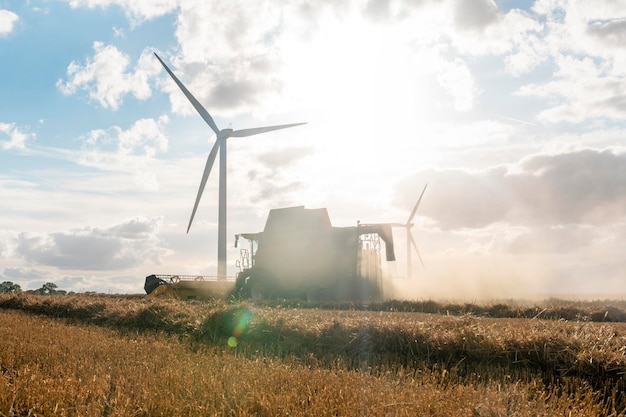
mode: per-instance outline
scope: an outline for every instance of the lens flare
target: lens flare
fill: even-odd
[[[229,347],[233,348],[238,346],[238,340],[247,329],[251,320],[253,316],[252,312],[246,308],[242,308],[235,316],[235,325],[233,329],[233,335],[229,338],[227,342]]]

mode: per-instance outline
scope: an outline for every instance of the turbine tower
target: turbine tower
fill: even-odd
[[[428,184],[426,184],[416,203],[407,220],[406,224],[399,223],[395,223],[391,225],[394,227],[401,227],[405,228],[406,232],[407,240],[407,278],[412,277],[412,267],[411,250],[411,246],[413,246],[423,268],[424,264],[418,249],[417,245],[413,236],[411,230],[414,225],[412,221],[416,213],[418,207],[426,190]]]
[[[229,128],[220,130],[209,113],[186,88],[156,53],[153,53],[190,102],[202,118],[209,126],[216,135],[216,140],[209,154],[204,170],[187,229],[188,234],[192,223],[200,200],[218,151],[220,152],[219,183],[218,233],[218,266],[217,273],[218,279],[225,279],[227,275],[226,256],[226,234],[227,214],[226,210],[227,194],[227,171],[226,167],[227,147],[227,139],[231,137],[244,137],[300,125],[306,123],[299,123],[235,130]]]

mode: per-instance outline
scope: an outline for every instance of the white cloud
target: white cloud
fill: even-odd
[[[86,153],[97,153],[114,152],[117,156],[122,157],[128,155],[153,156],[158,152],[163,152],[167,150],[168,143],[165,135],[163,131],[164,125],[168,123],[169,118],[164,115],[157,120],[151,119],[138,119],[126,131],[118,126],[112,126],[107,129],[98,129],[90,131],[83,139],[83,151]],[[124,165],[127,161],[121,161]]]
[[[535,17],[524,11],[517,9],[512,9],[504,15],[491,0],[452,1],[448,4],[454,17],[452,21],[448,22],[449,28],[447,29],[453,47],[457,49],[461,54],[471,56],[516,54],[525,46],[530,39],[542,30],[542,25]]]
[[[104,229],[87,227],[77,228],[44,234],[40,233],[20,233],[17,237],[15,255],[31,264],[71,270],[116,270],[129,268],[149,262],[158,265],[161,261],[161,256],[167,252],[159,246],[158,234],[162,218],[155,218],[135,218]]]
[[[516,77],[529,73],[533,70],[540,64],[546,60],[549,55],[548,48],[544,38],[534,34],[528,34],[523,42],[520,42],[516,51],[504,57],[505,69],[509,75]]]
[[[320,95],[325,103],[349,111],[342,101],[356,102],[387,101],[398,102],[393,108],[417,106],[428,109],[433,101],[423,93],[432,79],[443,106],[465,111],[473,105],[478,90],[463,58],[449,55],[441,29],[441,20],[446,19],[446,9],[437,2],[380,4],[376,7],[371,3],[333,3],[314,5],[294,3],[277,7],[275,1],[267,0],[253,3],[189,1],[182,4],[176,31],[180,52],[166,59],[187,86],[202,103],[209,103],[210,110],[222,115],[231,115],[246,111],[262,117],[270,112],[291,111],[303,105],[302,100],[316,104]],[[163,87],[171,93],[173,111],[191,114],[193,110],[171,81],[167,80]],[[369,93],[371,87],[386,84],[386,88]],[[386,10],[381,14],[373,15],[371,7]],[[415,21],[424,22],[416,26]],[[354,113],[364,114],[358,109]]]
[[[4,123],[0,122],[0,147],[5,150],[14,149],[24,149],[27,140],[34,137],[34,135],[22,132],[14,123]],[[8,136],[8,140],[2,140],[4,136]]]
[[[457,27],[463,30],[471,30],[482,31],[487,27],[497,22],[502,16],[496,4],[491,0],[466,0],[454,2],[454,21]]]
[[[168,116],[163,116],[157,121],[150,119],[139,119],[126,131],[116,128],[118,132],[117,136],[118,140],[118,150],[121,155],[126,155],[138,149],[144,154],[149,157],[153,156],[158,152],[164,152],[167,150],[168,142],[166,137],[162,130],[164,125],[168,120]]]
[[[281,77],[280,40],[283,35],[283,21],[286,7],[278,7],[271,1],[260,1],[252,3],[230,2],[224,3],[191,0],[181,3],[175,34],[180,48],[177,55],[161,54],[163,58],[201,103],[209,103],[210,111],[228,115],[240,113],[244,109],[248,111],[276,100],[284,87]],[[173,110],[190,114],[194,111],[172,82],[168,78],[163,85],[170,92]]]
[[[541,121],[554,123],[562,121],[577,123],[591,119],[609,119],[622,120],[626,115],[626,86],[623,77],[619,77],[608,75],[603,67],[597,63],[590,57],[578,58],[563,55],[556,58],[557,69],[553,80],[540,84],[529,84],[522,87],[515,93],[520,96],[531,96],[549,99],[548,103],[554,103],[551,107],[539,113],[538,117]]]
[[[536,2],[533,8],[546,23],[546,29],[544,45],[550,47],[550,55],[557,56],[561,54],[579,56],[584,55],[601,60],[603,65],[610,74],[623,76],[626,72],[623,65],[626,61],[626,52],[622,46],[625,34],[626,8],[623,3],[610,0],[599,0],[592,3],[566,0],[556,1],[546,1]]]
[[[452,98],[453,108],[458,111],[467,111],[474,107],[475,101],[478,94],[478,90],[474,83],[472,75],[466,64],[461,59],[456,59],[443,67],[441,72],[436,76],[439,83],[449,94]]]
[[[158,189],[158,182],[153,171],[147,168],[156,161],[157,154],[166,152],[168,148],[168,140],[163,130],[169,121],[168,116],[161,116],[158,120],[150,119],[138,119],[126,131],[117,126],[113,126],[106,130],[102,129],[97,129],[90,132],[82,139],[83,145],[81,152],[71,157],[74,161],[82,165],[93,167],[106,171],[125,173],[129,173],[134,176],[135,184],[140,186],[144,189],[154,190]]]
[[[95,53],[94,57],[83,65],[73,62],[67,68],[67,81],[58,80],[57,87],[66,95],[71,95],[80,90],[86,90],[90,98],[97,101],[101,106],[115,110],[120,106],[126,94],[131,94],[139,100],[145,100],[151,96],[151,91],[148,81],[150,77],[159,72],[158,62],[154,60],[151,51],[145,50],[139,59],[134,71],[127,71],[131,60],[114,46],[106,46],[100,42],[94,42],[93,46]]]
[[[545,99],[546,106],[537,117],[544,122],[558,122],[579,123],[589,120],[622,120],[626,114],[626,89],[624,81],[626,74],[626,51],[623,47],[626,36],[626,6],[620,2],[600,0],[592,3],[564,1],[540,1],[535,3],[533,10],[544,23],[545,27],[541,43],[534,35],[522,43],[519,52],[514,55],[506,57],[507,67],[512,74],[521,74],[532,69],[542,62],[552,62],[557,66],[551,81],[537,82],[519,87],[517,94]]]
[[[566,224],[603,225],[624,221],[625,216],[623,208],[626,204],[626,174],[623,168],[626,164],[626,153],[609,149],[603,150],[583,149],[559,154],[539,154],[526,157],[514,165],[496,167],[479,171],[451,170],[432,170],[421,172],[403,183],[399,190],[404,205],[409,205],[413,194],[409,190],[415,190],[422,184],[429,181],[428,201],[424,202],[421,214],[430,217],[443,229],[470,228],[479,229],[498,222],[521,226],[542,226],[559,227]]]
[[[13,31],[16,23],[19,19],[18,15],[8,10],[0,9],[0,36],[9,34]]]
[[[209,56],[218,62],[226,60],[234,60],[233,64],[239,68],[230,68],[235,72],[244,71],[250,58],[263,59],[264,56],[273,55],[276,40],[281,36],[283,22],[281,22],[283,13],[276,5],[274,1],[268,0],[257,1],[253,3],[241,2],[210,2],[198,0],[190,0],[181,4],[176,31],[176,36],[181,48],[182,57],[185,62],[202,62]],[[236,62],[236,56],[242,57],[242,62]],[[259,64],[266,62],[262,60]]]

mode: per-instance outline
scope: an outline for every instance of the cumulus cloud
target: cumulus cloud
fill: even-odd
[[[563,121],[573,123],[578,123],[590,119],[607,119],[622,120],[626,115],[626,85],[622,77],[609,75],[602,66],[589,57],[580,58],[569,56],[559,56],[556,60],[557,70],[554,74],[553,80],[539,84],[529,84],[522,87],[515,93],[520,96],[531,96],[544,98],[555,104],[539,113],[538,120],[555,123]]]
[[[537,34],[541,32],[543,25],[538,19],[527,12],[517,9],[513,9],[504,14],[492,0],[472,0],[470,1],[451,1],[447,3],[453,17],[452,21],[445,22],[450,26],[447,30],[450,39],[451,45],[463,55],[473,56],[490,55],[502,55],[507,56],[520,53]]]
[[[176,34],[180,49],[176,55],[166,58],[179,76],[201,103],[209,103],[213,111],[231,115],[244,110],[256,112],[258,108],[284,109],[292,94],[333,94],[337,103],[345,96],[352,101],[356,95],[367,96],[367,84],[378,78],[390,88],[398,87],[405,92],[425,76],[431,76],[445,94],[453,99],[448,101],[454,109],[464,111],[473,106],[478,91],[464,58],[449,56],[437,26],[440,15],[434,20],[430,14],[445,14],[437,1],[417,5],[413,2],[332,3],[311,5],[295,3],[278,7],[275,1],[267,0],[252,4],[236,2],[225,3],[190,1],[181,5]],[[171,81],[167,80],[162,86],[171,93],[173,111],[191,114],[193,110]],[[365,23],[374,18],[373,10],[386,10],[383,14],[377,14],[375,20],[381,24],[374,29]],[[427,22],[426,29],[413,23],[418,20]],[[439,51],[430,51],[434,45]],[[416,57],[407,61],[406,56]]]
[[[493,0],[466,0],[464,1],[459,1],[454,3],[454,21],[458,27],[462,29],[483,31],[483,29],[492,24],[497,22],[502,16],[502,14]]]
[[[122,7],[131,21],[141,21],[177,10],[176,37],[180,48],[167,60],[202,103],[210,103],[210,110],[231,116],[242,111],[283,105],[292,87],[289,71],[300,71],[299,81],[308,74],[324,76],[323,69],[316,66],[333,62],[333,72],[346,65],[347,59],[362,70],[370,71],[371,62],[359,59],[359,37],[370,55],[376,54],[376,43],[389,43],[385,49],[389,50],[404,45],[421,57],[420,48],[439,48],[440,56],[436,61],[420,59],[413,73],[424,76],[424,65],[431,66],[437,83],[451,98],[449,105],[456,111],[466,111],[473,108],[482,88],[476,84],[469,62],[473,56],[493,55],[501,58],[509,75],[516,77],[529,73],[543,63],[555,62],[558,67],[556,79],[549,83],[537,83],[521,86],[516,94],[541,98],[548,104],[538,116],[541,121],[578,123],[590,118],[623,119],[626,106],[626,92],[614,83],[622,83],[626,64],[626,53],[621,46],[625,32],[626,10],[620,3],[604,0],[588,4],[570,1],[536,1],[529,12],[514,8],[504,13],[493,0],[396,2],[373,1],[361,3],[323,4],[314,7],[300,3],[277,7],[274,0],[265,0],[250,4],[238,2],[221,3],[192,0],[181,2],[163,0],[146,4],[123,0],[71,0],[71,7]],[[144,54],[135,70],[129,70],[130,60],[114,47],[95,43],[95,57],[83,65],[73,62],[68,68],[68,79],[57,84],[66,95],[85,89],[91,98],[104,107],[117,109],[127,93],[143,100],[151,94],[147,79],[155,73],[155,59]],[[585,80],[569,69],[581,53],[600,58],[595,74],[588,74]],[[171,81],[163,79],[163,88],[170,92],[173,111],[192,114],[193,109]],[[369,36],[357,36],[362,20],[379,22],[380,33]],[[286,62],[284,57],[297,49],[305,51],[312,58],[298,62]],[[333,41],[342,52],[334,57],[332,47],[323,44],[324,33],[332,33]],[[412,23],[418,19],[426,22],[418,28]],[[347,84],[333,89],[338,96]],[[394,25],[384,33],[382,23]],[[336,72],[335,76],[345,79],[347,75]],[[355,92],[348,88],[346,94],[352,97]],[[395,66],[408,64],[394,61]],[[305,74],[300,70],[309,67]]]
[[[616,20],[615,19],[602,21],[594,21],[589,24],[587,31],[590,36],[600,39],[606,44],[613,47],[622,47],[626,42],[626,20],[622,19]]]
[[[466,64],[461,59],[457,59],[441,67],[442,71],[438,74],[437,79],[439,83],[448,93],[452,100],[452,107],[458,111],[467,111],[474,107],[474,103],[478,93],[478,89],[475,85],[472,74]]]
[[[450,170],[434,170],[421,172],[400,186],[399,192],[404,205],[410,206],[411,190],[426,182],[430,184],[428,194],[420,210],[421,214],[430,217],[443,229],[466,228],[480,228],[499,222],[513,225],[530,226],[540,225],[557,227],[568,224],[585,224],[600,225],[623,221],[626,202],[626,154],[611,150],[584,149],[555,155],[535,155],[525,158],[515,165],[496,167],[480,171]]]
[[[620,2],[601,0],[591,3],[562,0],[557,2],[537,1],[533,7],[538,20],[543,21],[544,29],[540,43],[534,35],[523,43],[518,54],[507,57],[507,64],[513,74],[519,74],[549,60],[556,65],[553,79],[547,82],[534,83],[521,86],[515,94],[545,99],[546,107],[537,115],[541,121],[555,123],[559,122],[580,123],[589,120],[622,120],[626,114],[626,90],[624,86],[626,55],[623,45],[626,34],[626,7]]]
[[[181,3],[175,32],[180,48],[178,56],[163,57],[201,103],[210,103],[211,110],[231,114],[240,112],[242,108],[250,109],[279,95],[283,86],[280,74],[279,40],[282,33],[283,10],[271,1],[260,1],[252,3],[232,2],[224,3],[193,0]],[[194,111],[171,81],[162,84],[171,93],[172,107],[175,112],[190,113]]]
[[[105,229],[86,227],[44,234],[22,233],[18,235],[16,245],[15,254],[29,263],[39,265],[71,270],[117,270],[133,267],[147,262],[160,263],[160,257],[166,252],[158,246],[158,234],[162,218],[134,218]]]
[[[24,149],[27,140],[35,136],[33,135],[22,131],[13,123],[4,123],[0,122],[0,147],[5,150],[14,149]],[[3,136],[9,138],[2,141]]]
[[[19,19],[18,15],[8,10],[0,9],[0,36],[8,34],[12,32],[16,23]]]
[[[88,59],[86,63],[82,65],[73,61],[67,68],[67,80],[57,80],[57,87],[66,95],[72,95],[83,89],[88,93],[89,98],[98,102],[101,106],[115,110],[120,106],[126,94],[131,94],[139,100],[145,100],[151,96],[151,91],[148,81],[150,77],[159,72],[158,64],[148,50],[143,52],[134,70],[129,71],[130,59],[115,47],[110,45],[105,45],[101,42],[94,42],[93,46],[95,53],[93,59]]]
[[[153,119],[140,119],[134,122],[129,129],[125,131],[117,127],[115,129],[118,142],[118,152],[125,155],[135,152],[139,152],[150,157],[159,152],[166,152],[168,145],[168,141],[162,130],[164,125],[168,120],[167,116],[162,116],[158,121]]]
[[[82,140],[82,149],[76,160],[79,164],[98,168],[102,170],[131,173],[135,176],[135,182],[144,188],[154,190],[158,188],[158,183],[154,172],[146,168],[154,160],[157,154],[166,152],[168,148],[168,141],[164,131],[165,126],[169,121],[168,116],[162,116],[158,119],[138,119],[129,128],[125,130],[118,126],[113,126],[107,129],[96,129],[89,132]]]
[[[554,4],[551,11],[551,16],[563,15],[564,30],[569,35],[561,40],[567,42],[572,51],[581,52],[589,55],[602,57],[608,60],[619,59],[624,57],[623,45],[620,41],[624,39],[624,19],[626,19],[626,4],[609,0],[599,0],[593,3],[570,1]]]

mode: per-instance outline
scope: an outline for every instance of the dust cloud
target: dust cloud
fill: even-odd
[[[414,268],[412,277],[401,276],[391,277],[394,267],[390,268],[392,272],[385,277],[384,292],[386,299],[409,300],[416,301],[429,299],[462,302],[492,302],[496,300],[531,300],[545,298],[560,291],[552,285],[550,267],[539,261],[520,260],[515,267],[509,259],[499,259],[495,257],[488,260],[480,256],[475,259],[471,257],[447,259],[443,257],[437,259],[429,259],[429,265],[423,268]],[[566,294],[567,288],[561,293]]]

